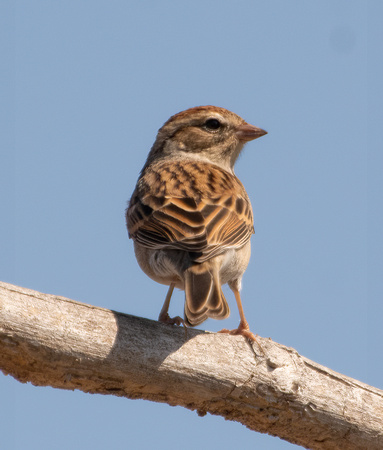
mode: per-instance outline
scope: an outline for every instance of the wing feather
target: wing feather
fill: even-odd
[[[202,262],[222,253],[229,248],[240,248],[249,240],[253,232],[253,216],[250,202],[243,186],[235,176],[214,165],[190,161],[188,162],[162,162],[146,168],[138,182],[126,213],[129,236],[145,247],[178,249],[195,253],[197,262]]]

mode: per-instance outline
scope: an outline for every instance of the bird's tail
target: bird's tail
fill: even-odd
[[[222,291],[221,286],[218,268],[206,262],[200,264],[196,264],[188,268],[185,272],[185,321],[187,325],[194,326],[198,325],[203,322],[208,318],[220,319],[224,319],[228,317],[230,313],[229,307]]]

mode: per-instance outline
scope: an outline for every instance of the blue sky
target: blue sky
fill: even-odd
[[[35,0],[0,3],[1,86],[0,126],[1,164],[0,280],[17,285],[156,320],[167,289],[148,279],[138,268],[124,225],[124,209],[157,131],[170,115],[192,106],[211,104],[227,108],[269,132],[267,136],[248,144],[235,169],[252,199],[256,222],[252,258],[244,278],[243,299],[246,316],[254,332],[296,349],[311,360],[383,389],[383,296],[382,178],[383,56],[382,2],[377,1],[200,1],[187,2],[77,1],[55,2]],[[200,418],[195,412],[154,403],[22,385],[10,377],[0,376],[2,445],[8,449],[156,448],[160,449],[225,448],[241,445],[264,449],[283,449],[295,446],[210,415]],[[233,295],[225,289],[233,314],[224,322],[207,321],[202,328],[214,331],[239,324]],[[183,312],[183,293],[175,293],[170,313],[177,315]]]

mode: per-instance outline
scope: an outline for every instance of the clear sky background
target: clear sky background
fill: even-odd
[[[1,167],[0,280],[17,285],[156,320],[167,288],[150,280],[138,269],[124,223],[124,209],[158,129],[172,114],[193,106],[211,104],[228,108],[252,123],[267,130],[269,135],[248,144],[235,169],[252,199],[256,222],[252,258],[244,278],[243,303],[252,331],[293,348],[308,358],[379,388],[383,388],[383,207],[382,203],[383,118],[383,1],[305,1],[301,0],[173,1],[24,1],[1,1],[0,12],[1,63],[0,112]],[[155,403],[23,385],[0,374],[0,447],[6,449],[156,449],[233,448],[284,449],[297,447],[275,438],[249,431],[244,426],[213,416],[198,417],[195,412]],[[232,294],[225,289],[233,312],[225,322],[207,321],[202,328],[213,331],[238,325],[238,314]],[[175,292],[171,314],[183,313],[183,293]]]

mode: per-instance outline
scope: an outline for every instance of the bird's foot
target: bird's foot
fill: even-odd
[[[224,333],[232,335],[242,335],[249,339],[253,341],[257,341],[256,337],[251,331],[239,328],[233,330],[223,329],[218,332],[220,333]]]
[[[185,324],[184,320],[180,317],[178,316],[171,318],[168,313],[164,313],[166,314],[160,314],[158,320],[159,322],[167,324],[180,326],[181,325],[185,326]]]
[[[265,354],[265,353],[262,347],[257,339],[256,335],[250,331],[249,327],[247,323],[243,323],[241,322],[237,329],[232,330],[224,329],[220,330],[219,333],[224,333],[232,335],[241,335],[256,343],[260,350],[263,355]]]

